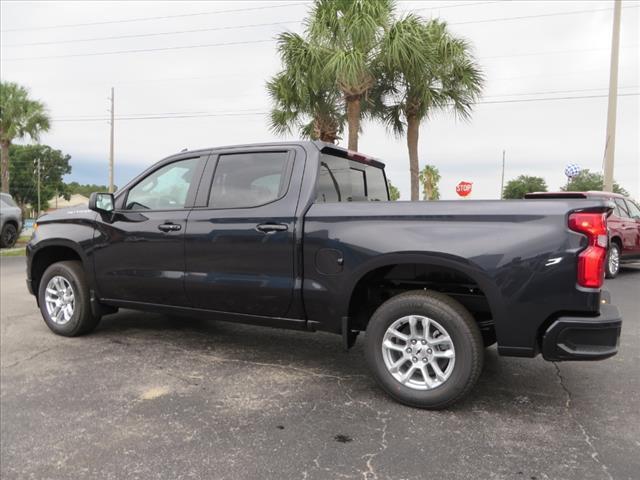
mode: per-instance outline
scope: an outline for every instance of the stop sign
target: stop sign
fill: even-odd
[[[464,197],[468,196],[471,193],[472,189],[472,182],[461,181],[456,187],[456,192],[459,196]]]

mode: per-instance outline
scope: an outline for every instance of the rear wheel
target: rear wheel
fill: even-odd
[[[100,318],[92,314],[90,303],[89,290],[80,261],[64,261],[53,264],[46,269],[40,281],[38,295],[41,312],[46,324],[54,333],[65,336],[78,336],[92,331],[99,322]]]
[[[399,402],[419,408],[438,409],[444,408],[458,401],[468,394],[480,375],[483,363],[484,348],[482,336],[472,316],[460,303],[445,295],[436,292],[412,291],[393,297],[378,308],[372,317],[367,328],[365,352],[369,366],[381,387]]]
[[[611,242],[608,253],[606,265],[605,270],[606,278],[614,278],[618,275],[620,267],[620,248],[617,242]]]
[[[3,248],[10,248],[14,246],[17,240],[18,235],[17,228],[12,223],[6,223],[3,227],[0,233],[0,246]]]

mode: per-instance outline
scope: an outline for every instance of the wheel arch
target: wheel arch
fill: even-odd
[[[621,251],[620,253],[622,253],[622,250],[623,246],[621,237],[618,234],[611,236],[610,241],[612,243],[616,243],[618,247],[619,247]]]
[[[363,284],[378,272],[389,270],[398,266],[415,265],[445,269],[451,272],[457,273],[473,281],[483,293],[487,301],[492,316],[497,327],[499,319],[503,318],[503,305],[500,292],[492,279],[477,265],[467,259],[453,255],[438,253],[406,252],[408,253],[393,253],[379,256],[360,266],[351,274],[343,301],[343,309],[345,317],[349,317],[350,325],[353,320],[351,315],[354,311],[355,304],[358,300],[358,293]]]
[[[86,277],[89,284],[89,288],[93,288],[92,275],[89,274],[89,261],[86,255],[79,245],[69,240],[60,239],[56,240],[46,241],[42,244],[38,244],[37,248],[31,252],[31,257],[29,265],[29,280],[31,284],[32,291],[37,295],[41,278],[47,268],[54,263],[67,260],[76,260],[81,262],[84,270],[87,274]]]

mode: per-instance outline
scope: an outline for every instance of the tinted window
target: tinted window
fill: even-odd
[[[316,201],[321,202],[368,201],[384,201],[388,200],[387,192],[383,170],[372,166],[331,155],[322,154],[317,183],[317,194]]]
[[[325,162],[321,162],[317,185],[317,200],[323,202],[341,202],[341,196],[340,187],[336,175]]]
[[[624,201],[625,200],[623,200],[619,198],[615,198],[615,203],[618,208],[618,212],[619,216],[624,217],[630,217],[627,207]]]
[[[367,183],[367,197],[369,201],[387,201],[389,200],[386,182],[383,171],[382,169],[367,165],[365,168]]]
[[[153,210],[180,209],[185,207],[187,196],[196,167],[200,159],[194,158],[175,162],[160,168],[149,175],[130,190],[127,199],[126,209],[132,210],[149,209]]]
[[[633,202],[629,200],[625,200],[628,207],[631,217],[636,218],[640,218],[640,207],[638,207],[638,205]]]
[[[215,208],[247,208],[267,204],[282,197],[286,192],[289,180],[289,157],[288,152],[253,152],[221,155],[218,160],[211,189],[209,205]]]

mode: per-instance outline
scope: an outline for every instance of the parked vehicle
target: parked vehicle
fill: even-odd
[[[51,213],[40,218],[33,238],[28,245],[28,288],[35,294],[46,325],[58,335],[73,336],[93,331],[102,316],[122,307],[287,328],[340,333],[346,348],[352,347],[358,333],[366,330],[364,350],[373,375],[386,392],[402,403],[423,408],[445,408],[468,394],[483,369],[484,347],[496,342],[499,355],[533,357],[541,352],[546,360],[600,360],[616,354],[621,325],[621,315],[602,290],[607,242],[606,217],[613,207],[605,200],[564,198],[551,200],[491,201],[390,202],[383,164],[372,158],[318,141],[236,146],[184,152],[159,161],[115,194],[92,193],[88,209]]]
[[[15,202],[10,194],[6,193],[0,193],[0,247],[5,248],[9,248],[14,246],[17,240],[22,227],[22,213],[20,208]]]
[[[544,192],[528,194],[525,198],[576,198],[606,200],[613,203],[614,209],[607,219],[609,243],[607,262],[605,266],[606,278],[615,278],[619,272],[621,264],[640,260],[640,206],[633,200],[617,193],[598,191],[588,191],[586,192]]]

